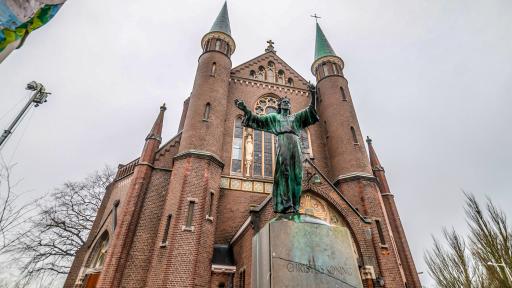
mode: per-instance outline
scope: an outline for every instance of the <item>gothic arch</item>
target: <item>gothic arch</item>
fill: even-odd
[[[106,255],[108,251],[110,239],[109,234],[107,230],[105,230],[98,239],[95,244],[89,257],[88,263],[88,267],[95,269],[101,270],[103,267],[104,262],[106,258]]]

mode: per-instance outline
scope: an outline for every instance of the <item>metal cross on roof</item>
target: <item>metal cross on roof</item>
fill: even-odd
[[[309,16],[315,18],[315,22],[318,23],[318,19],[322,17],[318,16],[316,13],[313,15],[311,15]]]
[[[269,44],[268,45],[266,49],[265,48],[265,52],[275,52],[273,44],[275,43],[271,40],[269,40],[265,42]]]

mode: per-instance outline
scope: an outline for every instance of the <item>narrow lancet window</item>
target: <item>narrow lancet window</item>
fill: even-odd
[[[239,116],[235,120],[235,122],[233,136],[232,152],[231,171],[234,173],[242,173],[242,153],[243,133],[242,120]]]
[[[341,88],[340,86],[341,98],[343,101],[347,101],[346,95],[344,90],[342,86]]]
[[[332,66],[333,70],[333,74],[340,74],[338,73],[337,64],[333,63]]]
[[[207,217],[212,217],[213,208],[214,196],[214,192],[210,192],[209,203],[207,215]]]
[[[215,50],[220,51],[221,49],[221,40],[219,39],[217,39],[215,43]]]
[[[329,75],[328,66],[325,62],[324,64],[322,64],[324,76],[328,76]]]
[[[193,201],[189,201],[188,209],[187,214],[186,222],[185,227],[187,228],[191,228],[192,226],[193,218],[194,214],[195,202]]]
[[[385,237],[384,236],[381,221],[379,220],[375,220],[376,225],[378,234],[379,236],[380,244],[382,245],[386,245]]]
[[[208,102],[205,106],[205,108],[203,118],[204,121],[208,121],[209,119],[211,108],[211,104],[209,103]]]
[[[216,62],[213,62],[211,69],[210,76],[215,76],[216,72]]]
[[[117,220],[118,212],[117,212],[120,202],[121,201],[117,200],[113,203],[112,214],[112,229],[114,232],[117,226]]]
[[[172,218],[172,214],[170,214],[167,216],[166,223],[163,234],[161,243],[164,244],[166,244],[168,242],[168,238],[170,227],[171,222]]]
[[[358,144],[359,143],[357,137],[356,131],[355,131],[354,127],[350,127],[352,136],[353,138],[353,142],[354,144]]]

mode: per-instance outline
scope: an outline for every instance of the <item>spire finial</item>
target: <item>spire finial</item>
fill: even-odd
[[[373,170],[383,170],[383,169],[382,165],[381,165],[377,155],[372,144],[372,140],[368,135],[366,140],[368,144],[370,163],[370,164]]]
[[[157,141],[161,141],[161,136],[163,125],[164,114],[166,109],[166,107],[165,103],[160,107],[160,111],[155,121],[151,130],[146,138],[146,140],[152,139],[156,139]]]
[[[268,45],[266,49],[265,48],[265,52],[276,52],[274,48],[273,44],[275,44],[272,40],[269,40],[265,42],[269,44]]]
[[[313,15],[311,15],[309,16],[315,18],[315,22],[318,23],[318,19],[322,17],[318,16],[316,13]]]

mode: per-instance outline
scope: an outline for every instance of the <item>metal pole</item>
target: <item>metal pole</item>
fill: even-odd
[[[36,107],[45,102],[47,97],[50,93],[45,91],[45,89],[43,85],[34,81],[28,83],[26,89],[29,90],[35,91],[31,98],[28,101],[22,109],[17,115],[16,117],[6,130],[5,129],[0,138],[0,151],[3,145],[11,134],[13,133],[16,126],[33,103],[35,103]]]

